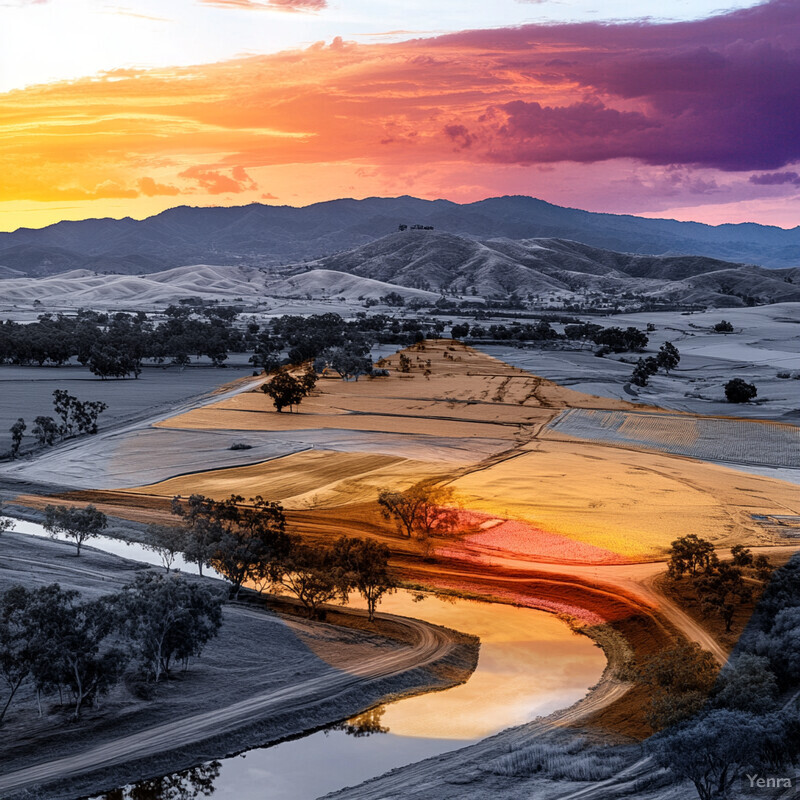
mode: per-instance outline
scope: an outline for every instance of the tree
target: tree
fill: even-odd
[[[37,416],[34,421],[34,426],[31,432],[36,436],[38,444],[45,446],[52,446],[55,442],[59,434],[59,426],[51,416]]]
[[[694,534],[690,534],[673,541],[669,552],[670,557],[668,566],[669,574],[673,577],[681,578],[687,572],[694,577],[699,569],[707,570],[714,563],[714,547],[712,543],[698,537]]]
[[[254,352],[250,359],[254,366],[261,366],[267,374],[280,367],[280,361],[279,354],[283,347],[283,342],[279,337],[275,337],[269,331],[263,331],[258,337]]]
[[[12,519],[3,516],[4,511],[2,505],[0,505],[0,536],[4,532],[8,530],[13,530],[14,526],[14,522]]]
[[[716,332],[720,332],[725,333],[733,332],[734,328],[731,322],[724,320],[722,320],[713,326],[713,330]]]
[[[424,539],[435,532],[448,532],[458,523],[458,511],[452,507],[454,500],[453,488],[438,486],[431,480],[423,480],[405,490],[399,491],[386,488],[379,490],[377,501],[385,518],[395,518],[399,529],[409,537],[416,535]]]
[[[745,382],[742,378],[733,378],[725,384],[724,391],[727,402],[732,403],[746,403],[753,399],[757,396],[757,389],[754,384]]]
[[[93,505],[89,504],[83,508],[48,505],[45,509],[45,517],[44,528],[54,537],[60,533],[75,540],[77,548],[77,556],[80,556],[81,547],[84,541],[99,536],[107,526],[107,517]]]
[[[290,555],[283,562],[281,573],[275,584],[288,590],[302,603],[310,619],[318,618],[320,614],[320,606],[338,596],[345,600],[347,591],[347,583],[339,566],[334,564],[329,551],[304,545],[295,545]]]
[[[211,761],[193,768],[165,776],[138,781],[130,791],[118,790],[104,795],[105,800],[121,800],[125,797],[131,800],[148,800],[155,798],[162,800],[196,800],[210,797],[215,791],[215,780],[219,777],[221,766],[220,761]]]
[[[770,717],[758,717],[745,712],[720,709],[711,711],[685,723],[677,728],[649,740],[648,749],[658,765],[669,769],[678,778],[690,780],[695,786],[700,800],[720,800],[727,797],[733,783],[741,776],[743,768],[752,768],[755,772],[767,765],[761,743],[780,735],[781,721]]]
[[[186,532],[176,527],[151,524],[146,530],[147,541],[142,544],[144,548],[158,555],[165,570],[169,572],[177,556],[186,550]]]
[[[304,394],[304,396],[308,396],[315,388],[318,378],[317,371],[310,365],[299,378]]]
[[[372,623],[377,605],[385,594],[395,591],[397,585],[387,570],[390,553],[388,546],[371,539],[341,537],[335,544],[333,550],[333,561],[340,567],[346,586],[346,591],[353,589],[357,590],[367,603],[368,619]]]
[[[148,573],[137,577],[134,583],[125,587],[117,602],[116,607],[122,630],[127,634],[133,653],[151,679],[156,682],[169,673],[174,662],[181,662],[185,665],[191,657],[198,656],[209,641],[216,636],[222,623],[222,596],[207,586],[191,582],[177,575],[165,576]]]
[[[217,544],[212,561],[216,569],[232,584],[232,596],[237,598],[243,583],[252,578],[262,577],[265,571],[271,571],[277,578],[283,562],[291,550],[292,542],[285,530],[285,518],[282,506],[278,503],[264,500],[261,496],[250,498],[248,507],[241,506],[244,497],[232,494],[227,500],[216,503],[214,512],[222,527],[222,535]]]
[[[285,530],[285,518],[281,504],[263,500],[261,496],[248,499],[249,506],[243,506],[244,497],[232,494],[227,500],[218,501],[199,495],[192,495],[184,507],[180,497],[173,498],[172,511],[186,520],[190,543],[187,547],[187,558],[197,563],[212,564],[231,584],[231,595],[237,598],[242,585],[250,579],[262,581],[265,569],[277,575],[281,564],[291,550],[291,540]]]
[[[106,403],[99,401],[89,401],[83,402],[71,395],[65,390],[55,390],[53,393],[55,414],[63,420],[59,432],[63,438],[68,438],[77,434],[96,434],[98,429],[97,423],[99,415],[108,408]]]
[[[324,351],[318,360],[320,369],[329,366],[345,381],[353,378],[357,381],[360,376],[369,373],[372,368],[372,361],[366,355],[364,346],[349,343],[344,346],[330,348]]]
[[[171,512],[184,520],[183,554],[188,562],[196,564],[200,575],[203,576],[203,566],[210,566],[218,542],[223,534],[221,525],[214,515],[214,501],[199,494],[193,494],[184,502],[180,495],[173,497],[171,504]]]
[[[386,295],[381,297],[380,300],[385,304],[394,307],[401,307],[405,305],[405,298],[396,291],[391,291]]]
[[[11,457],[16,458],[19,453],[23,436],[27,426],[23,418],[20,418],[11,426],[10,430],[12,442],[11,451]]]
[[[618,327],[612,327],[604,328],[595,332],[592,337],[595,344],[602,345],[614,352],[636,351],[641,352],[647,346],[649,339],[645,333],[632,326],[624,330]]]
[[[398,370],[402,373],[409,373],[411,370],[411,360],[406,353],[402,353],[399,355],[399,359]]]
[[[702,649],[698,644],[683,641],[673,647],[659,652],[641,661],[635,669],[637,681],[651,689],[652,699],[647,718],[652,727],[657,730],[670,726],[695,714],[704,704],[708,695],[714,686],[720,667],[711,653]]]
[[[722,617],[726,627],[726,632],[730,632],[737,606],[747,602],[752,598],[752,589],[745,581],[740,568],[726,563],[720,563],[715,568],[699,578],[696,585],[702,608],[707,614],[715,613]]]
[[[117,347],[112,344],[99,342],[92,347],[87,364],[90,371],[104,380],[108,378],[124,378],[132,373],[137,380],[141,372],[141,360],[134,355],[129,348]]]
[[[301,382],[286,371],[280,371],[269,382],[262,385],[260,389],[271,398],[277,411],[282,412],[283,408],[289,407],[291,412],[293,406],[299,405],[302,400],[306,395],[306,390]]]
[[[677,368],[680,362],[680,354],[677,348],[670,342],[665,342],[660,348],[658,352],[657,359],[658,366],[663,369],[668,373],[673,369]]]
[[[749,712],[756,714],[763,713],[775,707],[778,692],[777,678],[770,667],[770,662],[768,658],[749,653],[739,653],[726,664],[721,671],[713,691],[713,703],[717,707]]]
[[[772,667],[783,686],[794,686],[800,673],[800,606],[781,608],[775,616],[770,627],[769,631],[762,633],[756,644],[757,651],[769,658]]]
[[[451,331],[451,335],[454,340],[462,339],[469,334],[469,325],[466,323],[459,323],[452,326]]]
[[[4,718],[19,689],[30,676],[32,668],[28,614],[28,609],[30,602],[30,592],[22,586],[14,586],[0,595],[0,679],[5,687],[5,702],[0,698],[0,724]]]
[[[741,544],[737,544],[731,548],[732,564],[737,567],[748,567],[753,565],[753,558],[752,551]]]
[[[39,688],[66,688],[73,697],[73,718],[77,719],[86,704],[94,703],[120,680],[127,661],[126,654],[115,642],[117,616],[114,612],[113,598],[106,597],[95,600],[81,600],[77,591],[64,591],[56,584],[36,590],[27,611],[32,627],[36,632],[33,676]]]
[[[631,382],[635,385],[642,387],[647,386],[649,382],[649,378],[657,372],[658,368],[657,358],[649,357],[647,359],[639,358],[635,366],[631,376]]]
[[[767,556],[760,554],[753,559],[752,566],[755,570],[757,579],[763,582],[769,581],[772,575],[774,568]]]

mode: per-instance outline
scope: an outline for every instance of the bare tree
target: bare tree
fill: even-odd
[[[417,483],[405,490],[399,491],[385,488],[380,490],[377,501],[385,517],[395,519],[399,528],[406,536],[411,537],[415,535],[421,539],[426,539],[432,534],[450,531],[458,524],[458,511],[453,506],[455,501],[453,488],[438,486],[431,480],[424,480]]]

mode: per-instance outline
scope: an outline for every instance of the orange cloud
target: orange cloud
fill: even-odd
[[[180,194],[180,189],[174,186],[156,182],[152,177],[144,177],[138,180],[138,187],[141,193],[147,197],[162,196],[174,196]]]
[[[76,81],[32,87],[4,94],[0,108],[0,201],[20,203],[113,198],[152,204],[179,194],[201,204],[236,194],[239,202],[260,200],[259,184],[268,185],[287,202],[299,204],[360,192],[417,192],[473,200],[512,173],[523,177],[504,185],[519,191],[528,166],[556,165],[548,184],[555,185],[571,164],[596,165],[611,159],[661,168],[680,165],[689,170],[776,172],[800,159],[800,125],[795,100],[800,87],[800,25],[795,0],[774,0],[754,8],[692,23],[535,26],[463,33],[390,44],[318,43],[306,49],[200,66],[152,70],[127,69]],[[321,0],[212,0],[229,7],[320,7]],[[695,192],[698,181],[653,181],[636,190],[656,193]],[[747,192],[776,191],[775,184],[743,179]],[[603,175],[602,195],[609,197],[610,166]],[[632,185],[618,185],[619,196],[629,196]],[[584,193],[592,190],[583,179],[574,180]],[[714,175],[704,173],[703,185],[713,185]]]
[[[213,195],[228,193],[240,193],[258,188],[257,185],[241,166],[234,167],[228,176],[219,170],[210,169],[199,166],[194,166],[178,174],[179,176],[196,181],[200,188]]]

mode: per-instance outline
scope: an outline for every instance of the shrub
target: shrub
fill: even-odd
[[[757,389],[755,385],[750,383],[745,382],[742,378],[733,378],[725,384],[724,391],[727,402],[732,403],[743,403],[748,402],[757,396]]]

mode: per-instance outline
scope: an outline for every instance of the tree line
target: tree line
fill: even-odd
[[[68,708],[72,718],[77,719],[85,707],[95,705],[131,672],[147,682],[159,682],[179,664],[185,669],[192,658],[200,655],[206,644],[217,635],[222,622],[222,596],[211,588],[175,575],[165,576],[149,573],[139,576],[119,592],[97,598],[86,598],[76,591],[62,589],[57,583],[30,589],[18,584],[0,594],[0,684],[4,688],[0,700],[0,724],[26,684],[41,716],[43,700],[57,699],[58,708]]]
[[[602,356],[611,352],[619,353],[632,351],[639,352],[646,348],[649,338],[646,333],[632,326],[623,329],[619,327],[605,327],[594,323],[584,322],[577,322],[565,325],[563,334],[556,331],[547,320],[541,319],[534,323],[493,324],[487,327],[476,324],[458,323],[451,328],[451,334],[453,339],[483,339],[505,341],[546,341],[550,340],[587,341],[598,346],[597,354]]]
[[[298,599],[310,618],[321,617],[321,605],[335,599],[345,604],[353,591],[366,601],[369,620],[373,620],[377,606],[383,596],[394,591],[396,584],[388,569],[390,552],[385,545],[370,539],[341,537],[329,546],[304,544],[300,538],[287,532],[285,514],[281,505],[258,496],[247,501],[242,496],[234,495],[218,501],[196,493],[186,498],[174,497],[171,511],[182,521],[180,526],[150,527],[147,546],[159,553],[167,570],[178,553],[201,570],[210,566],[229,582],[231,597],[237,598],[245,584],[258,592],[288,592]]]
[[[33,323],[21,324],[10,321],[0,322],[0,364],[61,366],[74,359],[101,378],[139,377],[144,362],[185,366],[195,357],[208,357],[214,366],[224,366],[230,352],[252,352],[251,363],[270,371],[284,364],[298,364],[320,358],[330,361],[342,361],[337,350],[343,348],[364,357],[376,342],[406,346],[429,337],[439,338],[444,330],[444,323],[436,319],[420,320],[360,313],[350,321],[334,313],[307,316],[287,315],[261,323],[243,318],[237,308],[218,306],[194,306],[182,304],[170,306],[161,314],[148,316],[145,312],[107,314],[81,309],[75,315],[43,314]]]
[[[23,325],[8,320],[0,324],[0,364],[61,366],[74,359],[101,378],[139,377],[144,360],[149,359],[158,364],[167,362],[178,365],[189,364],[191,356],[206,356],[217,366],[223,365],[230,352],[245,351],[248,345],[245,333],[232,324],[236,314],[219,307],[196,309],[185,306],[170,306],[164,313],[165,319],[159,322],[152,320],[143,312],[129,314],[121,312],[110,315],[80,309],[75,316],[43,314],[33,323]]]
[[[280,503],[265,500],[260,496],[246,500],[238,494],[219,501],[197,493],[186,498],[175,496],[170,509],[180,521],[178,525],[148,525],[143,546],[157,554],[166,571],[170,571],[179,556],[197,566],[201,577],[204,569],[212,568],[230,584],[230,596],[236,600],[245,584],[260,593],[287,591],[299,600],[310,618],[321,616],[320,606],[334,599],[346,603],[351,592],[357,592],[366,601],[369,620],[373,621],[377,606],[383,596],[394,591],[397,586],[389,571],[389,548],[371,539],[341,537],[330,546],[309,545],[287,531],[284,511]],[[79,557],[83,543],[101,535],[107,526],[107,517],[91,504],[81,508],[62,505],[46,507],[44,527],[53,536],[61,535],[74,542]]]

